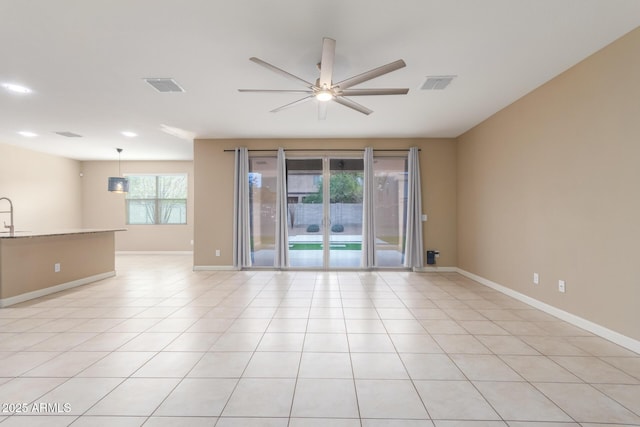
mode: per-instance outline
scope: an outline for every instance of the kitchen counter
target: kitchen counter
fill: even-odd
[[[48,231],[25,231],[17,230],[12,234],[7,231],[0,231],[0,238],[26,238],[33,237],[54,236],[58,236],[76,234],[85,234],[109,232],[126,231],[123,227],[118,229],[71,229]]]
[[[115,276],[115,233],[126,229],[117,229],[78,229],[43,231],[34,232],[17,230],[12,234],[7,231],[0,233],[0,307],[4,307],[56,292]]]

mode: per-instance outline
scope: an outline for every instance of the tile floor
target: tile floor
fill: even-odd
[[[358,272],[191,272],[191,256],[158,256],[118,255],[116,277],[9,308],[0,309],[0,426],[292,426],[305,426],[558,427],[618,425],[640,425],[640,356],[454,273]]]

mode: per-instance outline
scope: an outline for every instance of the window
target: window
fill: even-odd
[[[186,174],[171,174],[169,175],[127,175],[129,182],[129,191],[126,197],[126,210],[127,224],[131,225],[146,224],[187,224],[187,188],[188,182]]]

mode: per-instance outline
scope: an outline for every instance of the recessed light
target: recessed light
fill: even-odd
[[[36,133],[28,131],[20,131],[17,133],[21,135],[21,136],[30,138],[38,136]]]
[[[2,87],[7,90],[15,93],[26,94],[32,93],[31,89],[27,87],[15,84],[9,83],[2,83]]]
[[[131,138],[139,136],[137,134],[137,133],[130,131],[122,131],[121,134],[126,137]]]

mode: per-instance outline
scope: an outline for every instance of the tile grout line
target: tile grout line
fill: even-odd
[[[359,395],[356,381],[356,377],[353,363],[353,359],[351,349],[351,343],[349,337],[349,333],[347,325],[345,312],[344,309],[344,301],[342,288],[338,275],[337,279],[338,287],[338,293],[340,297],[340,303],[343,323],[345,330],[345,336],[347,343],[347,352],[349,356],[349,362],[351,370],[353,388],[355,397],[355,401],[358,414],[358,421],[361,427],[363,427],[362,414]]]
[[[435,425],[433,418],[428,409],[427,406],[419,392],[414,380],[410,374],[403,359],[401,357],[396,344],[391,337],[386,326],[383,321],[382,323],[386,333],[394,348],[395,352],[394,354],[397,356],[405,371],[417,396],[420,400],[424,409],[432,424]],[[400,300],[402,302],[406,309],[409,309],[404,302],[402,298],[398,297],[397,293],[393,289],[383,277],[382,279],[384,282]],[[380,317],[378,308],[374,303],[374,308]],[[423,326],[427,335],[431,336],[430,335]],[[440,347],[438,343],[436,341],[436,345]]]

